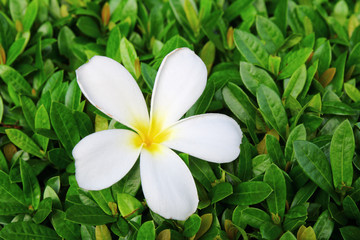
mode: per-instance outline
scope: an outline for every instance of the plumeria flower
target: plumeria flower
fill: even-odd
[[[95,56],[87,63],[83,65],[76,71],[78,83],[83,93],[90,102],[107,115],[134,130],[116,129],[106,130],[94,133],[82,139],[73,150],[75,162],[77,182],[81,188],[89,190],[99,190],[109,187],[124,177],[133,166],[140,155],[140,174],[143,192],[149,207],[152,211],[168,219],[185,220],[196,211],[198,203],[197,189],[192,175],[184,161],[171,149],[186,153],[209,162],[222,163],[230,162],[239,156],[242,133],[238,124],[230,117],[220,114],[204,114],[179,120],[196,101],[202,93],[205,87],[207,79],[207,70],[205,65],[202,61],[194,52],[187,48],[182,48],[173,51],[165,57],[157,73],[151,101],[151,108],[149,117],[147,106],[141,91],[133,77],[121,64],[107,57]]]

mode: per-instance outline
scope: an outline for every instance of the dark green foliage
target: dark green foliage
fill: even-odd
[[[360,147],[360,90],[360,30],[359,15],[360,3],[356,1],[260,0],[211,1],[205,0],[123,0],[119,1],[43,0],[0,0],[0,239],[87,239],[185,239],[278,239],[283,240],[308,239],[359,239],[360,231]],[[83,96],[76,80],[75,70],[95,55],[107,56],[123,64],[137,81],[146,99],[150,100],[157,71],[164,57],[178,47],[190,47],[204,60],[208,71],[208,82],[202,95],[186,114],[186,117],[211,112],[224,113],[236,119],[244,134],[238,159],[227,164],[210,163],[181,153],[195,180],[199,198],[198,210],[185,221],[165,219],[150,210],[147,206],[141,187],[138,161],[126,176],[109,188],[98,191],[85,191],[77,186],[72,149],[80,140],[98,129],[98,118],[113,128],[125,128],[94,107]]]

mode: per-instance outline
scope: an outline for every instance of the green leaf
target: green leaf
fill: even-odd
[[[281,218],[283,217],[285,212],[286,194],[286,187],[285,180],[284,176],[282,172],[276,165],[272,164],[266,171],[264,177],[264,182],[268,184],[274,190],[266,200],[269,210],[272,214],[278,214]]]
[[[25,32],[30,30],[37,16],[38,12],[38,0],[34,0],[30,2],[26,9],[26,11],[22,23],[23,21],[23,31]]]
[[[245,222],[252,227],[260,229],[258,228],[262,227],[260,226],[267,222],[271,222],[271,218],[270,217],[267,213],[260,209],[256,208],[245,208],[241,213],[241,219]]]
[[[71,161],[67,155],[66,151],[62,148],[53,148],[48,152],[49,160],[52,164],[53,164],[58,168],[62,169],[66,168]]]
[[[274,13],[274,17],[275,17],[274,21],[280,29],[284,35],[285,34],[286,34],[287,23],[288,13],[287,15],[288,7],[288,0],[279,0],[277,4]]]
[[[215,87],[213,82],[208,82],[202,94],[199,98],[194,104],[188,111],[185,116],[186,117],[190,117],[190,116],[202,114],[206,112],[210,105],[215,93]]]
[[[13,183],[11,183],[8,175],[2,171],[0,171],[0,215],[13,215],[19,213],[27,213],[28,211],[27,205],[23,193],[17,184]]]
[[[331,49],[330,42],[328,41],[326,41],[316,49],[312,58],[311,61],[314,62],[317,60],[319,60],[318,70],[320,75],[326,70],[329,68],[331,61],[332,56],[331,55]]]
[[[289,231],[287,231],[287,232],[283,234],[279,240],[296,240],[297,238]]]
[[[38,180],[31,167],[29,164],[24,161],[25,160],[20,159],[20,170],[23,188],[24,196],[25,194],[25,199],[30,206],[31,203],[31,206],[35,209],[39,208],[38,207],[40,202],[41,192],[40,186]]]
[[[189,37],[193,34],[191,34],[190,24],[188,23],[188,19],[184,9],[185,7],[185,1],[175,0],[170,0],[169,2],[173,13],[174,13],[176,19],[181,25],[184,29],[188,36],[189,34],[190,36],[188,37],[192,38],[193,37]],[[193,0],[189,0],[191,1],[189,3],[193,5],[193,9],[196,5]]]
[[[4,106],[2,97],[0,95],[0,122],[2,122],[2,120],[4,112]]]
[[[343,87],[345,71],[345,66],[347,54],[347,52],[345,52],[340,55],[340,57],[339,55],[333,64],[331,65],[336,68],[336,72],[334,77],[330,84],[330,85],[335,92],[335,94],[336,92],[339,96]]]
[[[339,229],[342,236],[344,240],[357,240],[360,235],[360,229],[359,227],[351,226],[346,226]]]
[[[357,64],[360,60],[360,43],[357,43],[352,50],[349,55],[349,58],[346,64],[349,68],[350,67],[355,64]]]
[[[11,17],[14,21],[19,20],[21,20],[23,17],[23,15],[27,6],[27,1],[23,0],[16,0],[9,2],[9,5]]]
[[[349,218],[349,219],[353,219],[355,220],[360,219],[360,212],[358,207],[356,203],[349,195],[344,198],[343,203],[342,201],[345,216]]]
[[[132,43],[127,40],[126,38],[122,38],[120,44],[120,51],[122,62],[125,67],[132,75],[135,79],[138,79],[139,77],[137,74],[136,69],[135,62],[138,58],[136,51]]]
[[[49,228],[42,225],[38,225],[29,221],[25,222],[16,222],[5,225],[3,229],[0,232],[0,237],[4,239],[5,240],[15,240],[13,239],[22,240],[27,240],[31,239],[42,240],[59,240],[61,239],[56,233],[54,230]]]
[[[187,20],[187,22],[194,33],[196,37],[199,34],[200,26],[199,22],[198,13],[196,6],[192,0],[185,0],[184,3],[184,10]]]
[[[281,226],[277,225],[274,224],[269,222],[266,222],[260,226],[260,232],[261,234],[264,239],[276,239],[281,235],[282,231],[282,230]]]
[[[252,159],[252,170],[255,176],[257,176],[262,174],[269,168],[272,163],[270,159],[268,154],[260,154],[262,155],[258,155]]]
[[[316,222],[313,229],[316,235],[317,239],[322,240],[326,240],[330,239],[332,233],[334,228],[334,221],[332,220],[328,210],[325,210],[319,217]]]
[[[58,46],[60,54],[65,55],[63,56],[71,57],[72,55],[72,49],[75,36],[75,35],[71,29],[66,26],[62,27],[58,35]]]
[[[211,183],[215,182],[216,178],[216,177],[208,162],[199,159],[193,158],[191,158],[189,162],[189,167],[191,172],[195,179],[197,179],[206,189],[206,190],[210,191],[211,187]]]
[[[24,50],[27,44],[27,40],[26,39],[22,37],[22,38],[17,39],[10,47],[7,54],[6,64],[10,66]]]
[[[183,235],[186,237],[190,238],[194,236],[199,230],[201,225],[201,219],[197,214],[193,214],[186,220],[184,224],[184,228]]]
[[[243,56],[247,59],[247,61],[253,64],[258,65],[264,68],[267,68],[268,64],[268,59],[269,55],[266,50],[264,46],[258,38],[251,34],[238,29],[237,28],[234,32],[234,38],[235,44],[238,49]]]
[[[283,44],[282,45],[278,50],[279,51],[284,51],[300,43],[303,38],[303,34],[293,33],[285,39]]]
[[[10,172],[9,171],[9,168],[8,163],[1,149],[0,151],[0,171],[2,171],[6,173]]]
[[[342,225],[346,225],[348,221],[348,220],[343,211],[339,211],[335,203],[331,202],[330,201],[328,208],[330,214],[332,218],[333,219],[338,223]]]
[[[114,222],[117,220],[111,216],[106,215],[101,209],[101,208],[91,206],[79,205],[74,205],[70,207],[69,207],[66,212],[66,217],[65,219],[70,221],[73,222],[81,224],[100,225]]]
[[[233,194],[225,199],[225,202],[232,204],[239,205],[251,205],[259,203],[266,199],[271,194],[273,190],[272,189],[267,183],[258,181],[253,181],[251,182],[243,182],[235,186],[234,185]]]
[[[27,152],[36,156],[40,158],[44,157],[44,153],[34,141],[24,133],[21,131],[17,129],[6,129],[5,131],[11,142],[12,142],[17,146]]]
[[[96,228],[92,227],[94,226],[86,225],[81,225],[81,235],[82,239],[95,240],[97,240],[95,234]]]
[[[336,101],[324,101],[322,107],[322,113],[324,114],[341,115],[339,116],[348,115],[355,115],[359,113],[359,111],[342,102]]]
[[[115,27],[111,30],[106,46],[106,56],[111,58],[119,62],[120,63],[121,61],[120,44],[121,38],[122,40],[122,35],[120,31],[119,27]]]
[[[310,198],[314,193],[317,188],[317,185],[310,181],[308,183],[300,188],[295,195],[291,204],[291,208],[292,207],[303,204],[309,200]]]
[[[284,169],[286,164],[285,158],[279,142],[277,138],[269,134],[267,134],[266,137],[266,147],[268,154],[270,157],[273,163],[275,163],[279,168]]]
[[[280,73],[278,77],[279,79],[283,79],[288,77],[292,75],[294,71],[304,64],[309,57],[312,52],[312,48],[301,48],[297,50],[293,50],[285,55],[286,56],[282,59],[280,69]]]
[[[92,17],[86,16],[80,16],[78,20],[76,24],[76,25],[79,29],[81,32],[90,37],[95,38],[99,37],[101,35],[100,30],[98,24]]]
[[[302,225],[304,225],[307,218],[307,209],[305,205],[298,205],[294,207],[293,207],[289,210],[285,216],[285,219],[283,223],[283,227],[285,231],[293,231]]]
[[[76,80],[73,80],[70,84],[66,93],[65,98],[65,106],[71,109],[75,110],[79,110],[78,107],[79,109],[81,98],[81,91],[78,85]]]
[[[283,98],[287,98],[287,97],[291,96],[296,99],[303,89],[305,85],[306,81],[306,78],[307,74],[305,65],[303,64],[293,73],[285,89],[283,94]]]
[[[24,116],[28,124],[33,131],[35,128],[35,121],[36,107],[32,100],[28,97],[24,96],[21,96],[20,101],[22,108]]]
[[[163,47],[161,48],[160,52],[156,55],[155,60],[153,67],[155,69],[159,68],[160,65],[164,57],[168,54],[174,50],[178,48],[185,47],[192,48],[190,44],[187,41],[187,40],[178,35],[175,35],[165,43]]]
[[[30,96],[32,91],[32,88],[29,83],[25,80],[21,74],[14,69],[9,66],[5,65],[0,65],[0,78],[7,84],[11,84],[14,89],[17,93],[22,93]]]
[[[251,179],[252,175],[252,146],[247,139],[243,137],[240,147],[239,163],[238,170],[239,170],[238,175],[240,179],[240,180],[245,181]]]
[[[261,39],[265,41],[265,47],[269,53],[273,53],[283,44],[284,40],[283,34],[282,34],[281,30],[277,27],[275,23],[268,19],[257,14],[256,19],[256,27],[257,31],[261,38]]]
[[[98,191],[90,191],[91,196],[106,214],[111,215],[112,213],[110,207],[109,209],[109,204],[110,202],[114,202],[114,200],[112,196],[110,188],[108,188]]]
[[[87,136],[94,132],[94,128],[89,116],[85,113],[83,112],[75,111],[74,110],[73,115],[77,124],[78,129],[79,133],[82,138]]]
[[[296,158],[300,166],[306,175],[315,183],[321,188],[332,196],[336,196],[332,183],[332,179],[330,166],[328,161],[324,153],[314,144],[307,141],[294,141],[294,150]]]
[[[33,218],[33,221],[37,224],[38,224],[44,221],[52,211],[52,202],[51,198],[46,198],[41,201],[37,210]]]
[[[229,22],[233,20],[235,18],[239,16],[241,12],[249,6],[253,1],[254,0],[236,0],[238,1],[233,1],[225,10],[224,14],[224,18],[228,20]]]
[[[141,65],[141,73],[143,77],[145,82],[151,91],[153,90],[153,88],[157,72],[156,70],[147,64],[142,62]]]
[[[124,193],[129,194],[133,196],[135,196],[138,191],[140,187],[140,172],[139,161],[137,161],[132,168],[121,180],[116,183],[111,187],[113,194],[114,198],[116,198],[118,192],[119,193]]]
[[[213,204],[220,201],[225,198],[229,196],[233,193],[233,189],[231,184],[227,182],[222,182],[224,183],[220,183],[215,186],[210,190],[209,195],[211,198],[211,204]]]
[[[201,50],[200,55],[200,57],[205,64],[207,69],[208,74],[209,74],[213,65],[215,59],[215,55],[216,49],[214,44],[212,41],[208,41],[203,47]],[[202,2],[206,2],[208,1],[204,1]]]
[[[237,206],[234,210],[232,216],[232,220],[233,224],[239,227],[244,228],[245,228],[247,224],[242,217],[242,211],[247,208],[249,207],[245,206]]]
[[[293,142],[297,140],[306,140],[306,130],[303,124],[299,124],[301,125],[296,126],[290,133],[287,140],[285,147],[285,155],[286,161],[291,161],[294,155],[293,146]]]
[[[208,81],[209,82],[213,82],[215,86],[215,92],[219,89],[220,89],[228,83],[232,82],[235,83],[240,83],[241,81],[240,75],[237,65],[235,69],[234,67],[236,66],[232,64],[224,64],[224,69],[222,69],[218,71],[216,71],[212,74],[211,75]]]
[[[63,145],[69,156],[72,156],[72,150],[77,143],[79,142],[80,138],[79,133],[76,122],[72,114],[71,110],[62,104],[57,102],[53,102],[51,106],[50,115],[51,122],[55,132],[58,138]]]
[[[111,233],[107,227],[106,225],[99,225],[97,226],[96,227],[95,231],[96,239],[99,240],[112,240]]]
[[[56,210],[55,214],[52,215],[51,222],[54,228],[58,235],[65,239],[74,240],[76,240],[80,238],[80,226],[65,219],[65,212],[58,210]]]
[[[349,83],[345,83],[344,86],[345,93],[355,102],[359,102],[360,100],[360,91],[356,88],[357,87]]]
[[[35,116],[35,128],[36,130],[43,129],[50,130],[50,121],[49,116],[44,105],[41,105],[37,110]],[[38,135],[34,135],[34,137],[44,150],[46,150],[48,145],[49,139],[46,137]]]
[[[264,70],[257,67],[250,63],[244,62],[240,62],[240,73],[242,80],[244,84],[251,93],[255,96],[256,96],[257,89],[262,85],[264,85],[276,92],[279,95],[279,91],[274,81],[270,75]]]
[[[126,0],[128,1],[113,2],[115,3],[114,10],[111,15],[110,21],[116,22],[125,20],[130,22],[132,28],[135,26],[136,22],[137,15],[138,9],[137,1],[133,0]]]
[[[353,173],[353,169],[352,162],[355,149],[355,142],[352,127],[349,121],[345,119],[336,129],[332,138],[330,148],[330,154],[331,166],[333,177],[334,186],[339,189],[346,186],[350,187],[352,184]]]
[[[131,218],[138,214],[142,212],[144,207],[143,206],[139,200],[138,200],[134,197],[128,194],[124,193],[117,193],[117,200],[118,206],[121,216],[123,216],[125,218]]]
[[[296,11],[298,18],[298,19],[302,20],[306,17],[305,16],[309,18],[314,26],[316,26],[314,29],[315,34],[317,38],[320,37],[327,37],[328,35],[328,29],[327,25],[325,21],[319,13],[313,8],[309,6],[301,5],[300,5],[296,7]]]
[[[143,223],[139,229],[136,240],[155,240],[155,226],[153,221],[148,221],[144,223]]]
[[[280,98],[277,93],[268,87],[263,85],[261,85],[258,89],[256,94],[258,103],[262,114],[265,119],[279,134],[282,138],[286,139],[286,130],[288,123],[287,116],[285,110],[283,106]]]

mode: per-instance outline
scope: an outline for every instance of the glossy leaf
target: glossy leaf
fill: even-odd
[[[24,194],[25,196],[25,200],[35,209],[37,209],[40,203],[41,191],[39,183],[31,167],[29,164],[22,160],[20,160],[20,170],[23,187]]]
[[[255,181],[251,182],[244,182],[234,186],[234,191],[232,195],[227,198],[226,197],[226,202],[233,204],[240,205],[250,205],[259,203],[269,197],[269,196],[273,191],[272,189],[267,183],[258,181]]]
[[[282,218],[285,212],[286,194],[286,190],[285,179],[282,172],[276,165],[272,164],[266,171],[264,177],[264,182],[268,184],[274,190],[266,200],[270,213],[277,215],[275,214],[277,214]]]
[[[305,87],[306,79],[306,69],[305,65],[301,65],[292,75],[285,89],[283,94],[283,98],[287,98],[287,97],[291,96],[296,99],[303,89],[304,85]]]
[[[279,95],[279,91],[274,81],[268,73],[264,70],[257,67],[250,63],[244,62],[240,62],[240,73],[242,80],[249,91],[255,96],[258,89],[261,85],[264,85],[268,87],[274,91]]]
[[[328,193],[334,197],[335,193],[332,182],[332,178],[330,166],[326,157],[324,153],[314,144],[307,141],[294,141],[294,150],[297,161],[304,172],[309,178],[321,188]]]
[[[6,133],[10,140],[11,141],[17,146],[25,151],[38,157],[41,158],[44,156],[44,153],[34,141],[24,133],[21,131],[17,129],[8,129],[7,128]]]
[[[330,150],[330,156],[333,179],[334,186],[339,189],[344,186],[351,186],[352,182],[353,174],[353,170],[352,161],[354,153],[355,147],[355,142],[352,128],[350,122],[346,120],[336,128],[333,137],[331,141]]]
[[[72,157],[71,153],[74,146],[79,142],[80,138],[77,126],[74,118],[71,112],[71,110],[61,103],[53,102],[51,106],[50,115],[51,123],[57,136],[67,152]]]
[[[66,210],[66,215],[65,219],[75,223],[84,224],[96,225],[100,225],[109,223],[117,221],[116,220],[116,219],[112,217],[105,214],[100,208],[91,206],[79,205],[76,205],[72,206]]]
[[[224,100],[227,105],[234,114],[239,119],[244,123],[246,123],[250,121],[255,123],[256,115],[256,109],[247,95],[241,88],[236,85],[232,83],[230,83],[225,87],[223,88],[222,92]]]
[[[285,139],[286,137],[286,128],[288,124],[286,113],[279,96],[271,89],[261,84],[257,91],[257,100],[262,114],[265,119],[270,125],[272,127]]]
[[[277,27],[275,23],[274,23],[268,19],[259,15],[256,18],[256,27],[257,31],[261,38],[261,39],[265,41],[265,46],[267,49],[269,53],[273,53],[283,44],[284,40],[283,34],[282,34],[281,30]]]
[[[243,31],[241,30],[236,29],[234,32],[234,36],[235,44],[238,49],[240,52],[250,63],[258,65],[262,67],[267,68],[268,64],[267,60],[269,55],[268,54],[264,46],[258,38],[251,34]]]
[[[27,221],[28,222],[16,222],[6,225],[0,232],[0,237],[6,240],[19,239],[19,240],[32,239],[37,238],[35,239],[40,239],[57,240],[61,239],[56,233],[55,231],[50,228]]]

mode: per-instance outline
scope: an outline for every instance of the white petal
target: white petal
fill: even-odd
[[[169,139],[162,143],[163,144],[173,149],[184,152],[201,159],[212,162],[221,163],[230,162],[236,159],[240,152],[240,146],[242,138],[242,131],[234,119],[222,114],[203,114],[184,119],[175,124],[169,128],[170,135]]]
[[[205,65],[201,59],[194,52],[187,48],[180,48],[172,52],[165,57],[158,71],[155,82],[151,103],[151,121],[155,121],[157,125],[162,125],[161,130],[171,125],[181,118],[186,112],[196,101],[200,96],[205,88],[207,76],[207,70]]]
[[[78,83],[83,93],[90,102],[106,114],[129,127],[139,130],[139,125],[148,124],[149,118],[146,104],[140,89],[132,76],[122,65],[110,58],[99,56],[95,56],[87,63],[78,68],[76,72]]]
[[[179,156],[167,147],[158,144],[156,151],[151,152],[144,148],[141,153],[140,158],[140,170],[143,193],[144,193],[147,203],[151,210],[164,217],[170,219],[183,220],[187,219],[190,215],[196,211],[198,203],[198,196],[194,180],[187,166]]]
[[[111,130],[106,130],[94,133],[82,139],[75,147],[72,152],[75,162],[76,174],[75,172],[76,179],[80,187],[89,190],[100,190],[111,186],[125,176],[127,172],[131,169],[140,154],[141,146],[136,147],[135,141],[138,136],[136,133],[128,130],[113,129]]]

